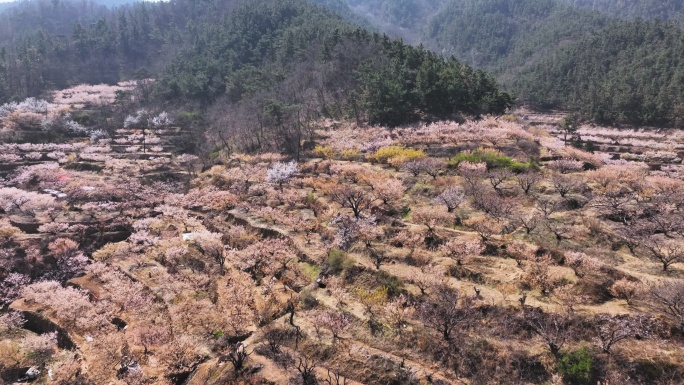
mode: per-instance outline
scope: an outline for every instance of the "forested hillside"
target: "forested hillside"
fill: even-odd
[[[5,43],[9,42],[20,43],[21,38],[42,31],[54,35],[71,35],[75,23],[89,24],[107,16],[108,12],[106,7],[97,2],[88,0],[75,2],[61,2],[39,1],[10,3],[4,4],[9,8],[0,14],[0,42]]]
[[[180,42],[181,31],[177,28],[185,26],[186,17],[181,6],[172,7],[167,3],[140,3],[131,7],[113,11],[93,2],[74,3],[68,2],[33,1],[25,2],[0,14],[0,101],[38,95],[47,90],[84,82],[96,84],[117,82],[121,77],[147,66],[157,69],[161,68],[160,58]]]
[[[474,65],[492,70],[503,84],[515,92],[523,103],[542,108],[561,108],[579,112],[586,118],[602,123],[625,123],[637,125],[680,126],[684,89],[682,82],[682,29],[678,24],[659,21],[620,21],[606,17],[602,13],[586,11],[550,1],[521,1],[495,0],[453,2],[432,20],[427,36],[438,47]],[[645,6],[630,8],[635,14],[649,16],[649,12],[639,10],[652,9]]]
[[[161,81],[157,83],[154,102],[209,108],[220,98],[222,105],[240,103],[244,107],[257,93],[262,100],[278,100],[285,104],[303,106],[302,98],[282,89],[293,78],[317,78],[317,86],[298,84],[315,96],[315,116],[344,117],[394,125],[420,118],[444,118],[444,105],[433,108],[428,100],[455,102],[452,97],[427,97],[418,87],[428,81],[419,72],[431,67],[445,82],[430,92],[450,92],[467,84],[466,102],[448,110],[476,114],[497,110],[491,104],[506,105],[511,98],[496,99],[499,91],[472,91],[480,88],[495,87],[491,77],[463,66],[459,62],[490,72],[505,89],[517,95],[519,103],[534,107],[572,110],[601,123],[617,123],[677,126],[681,91],[678,83],[681,27],[677,22],[635,22],[630,17],[679,19],[678,2],[626,2],[551,0],[399,0],[313,0],[320,8],[288,1],[289,10],[280,12],[274,4],[259,5],[252,1],[208,1],[140,2],[110,9],[97,2],[42,1],[22,2],[0,14],[0,101],[40,95],[46,90],[81,83],[114,83],[123,79],[158,77]],[[405,45],[397,52],[383,36],[373,34],[375,28],[410,43],[419,43],[446,58],[453,56],[460,62],[445,60]],[[371,94],[378,76],[383,76],[384,101]],[[332,83],[325,83],[323,73],[331,79],[346,79],[343,93]],[[463,76],[452,79],[438,66]],[[244,2],[242,14],[233,14],[233,10]],[[412,51],[418,59],[407,58],[403,53]],[[489,95],[481,104],[476,94]],[[263,10],[244,13],[247,7]],[[321,89],[337,96],[322,96]],[[299,109],[283,109],[296,114]]]
[[[565,2],[574,6],[584,7],[603,12],[612,15],[625,18],[641,17],[642,18],[668,20],[684,21],[684,4],[679,0],[562,0]]]
[[[525,100],[540,106],[565,106],[599,122],[625,122],[638,125],[673,126],[682,127],[682,113],[684,109],[684,30],[670,23],[653,21],[635,21],[615,24],[591,37],[561,50],[546,58],[513,81],[514,87]]]
[[[636,125],[679,126],[682,94],[681,75],[681,28],[678,24],[659,22],[634,22],[611,19],[602,12],[587,10],[578,6],[588,3],[521,0],[466,1],[451,2],[430,23],[426,38],[435,48],[451,53],[473,65],[493,71],[501,82],[518,96],[521,103],[544,108],[560,108],[581,113],[585,118],[604,123],[624,123]],[[676,16],[676,2],[664,2],[660,8],[645,2],[599,2],[596,7],[607,13],[627,18],[632,15],[656,18],[666,14]],[[657,13],[657,9],[670,9],[675,13]],[[609,9],[608,3],[616,6]]]
[[[347,3],[349,8],[359,15],[367,19],[384,31],[394,36],[400,37],[408,42],[417,44],[424,41],[424,29],[433,16],[434,17],[445,4],[450,2],[447,0],[340,0]]]
[[[473,65],[497,70],[497,73],[506,74],[514,73],[519,67],[524,66],[553,51],[559,46],[582,39],[603,28],[608,22],[607,18],[595,13],[579,10],[554,1],[522,0],[513,1],[509,0],[465,0],[450,2],[442,11],[431,20],[426,31],[426,40],[439,49],[462,58]]]
[[[139,1],[151,1],[149,0],[96,0],[98,3],[109,6],[109,7],[118,6],[126,4],[130,4],[135,3]]]
[[[503,112],[512,105],[513,97],[499,91],[493,78],[454,59],[445,59],[425,49],[413,47],[379,34],[370,32],[341,19],[346,9],[343,5],[330,11],[306,1],[291,0],[273,1],[248,0],[216,3],[212,1],[185,1],[136,4],[111,10],[89,3],[83,8],[67,2],[30,2],[13,9],[3,16],[12,22],[0,39],[4,47],[0,55],[0,101],[40,95],[47,90],[79,83],[115,83],[123,79],[155,77],[157,81],[148,103],[173,105],[177,108],[225,110],[229,105],[249,122],[260,121],[259,132],[267,133],[256,141],[262,146],[269,132],[295,129],[292,135],[280,135],[301,144],[302,130],[312,121],[324,117],[395,126],[420,120],[454,118],[462,114],[477,115]],[[37,31],[24,31],[13,25],[33,18],[40,27]],[[224,116],[207,116],[210,126]]]
[[[494,0],[457,0],[443,1],[405,0],[400,2],[348,0],[354,10],[365,14],[387,32],[414,42],[421,42],[435,51],[454,56],[471,65],[491,71],[503,86],[517,95],[521,103],[543,108],[559,108],[579,112],[586,118],[605,123],[624,123],[637,125],[676,126],[681,88],[677,81],[679,75],[681,25],[677,23],[640,23],[629,19],[635,18],[681,20],[682,3],[677,1]]]

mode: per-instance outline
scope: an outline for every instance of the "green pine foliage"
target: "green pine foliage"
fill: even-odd
[[[639,18],[669,20],[684,21],[684,4],[679,0],[624,0],[620,1],[612,0],[562,0],[571,5],[588,8],[600,11],[607,14],[623,18]]]
[[[583,118],[605,124],[648,125],[666,127],[681,127],[684,108],[683,58],[684,38],[681,25],[673,22],[613,19],[608,16],[681,20],[682,4],[676,1],[643,0],[630,2],[603,0],[515,0],[461,0],[450,2],[431,20],[426,37],[434,47],[449,52],[473,65],[491,70],[506,89],[513,91],[519,98],[519,102],[543,109],[556,108],[578,112]]]
[[[435,54],[423,49],[415,49],[396,41],[391,43],[385,40],[380,52],[390,57],[389,64],[382,63],[379,68],[371,69],[367,67],[362,69],[363,97],[369,113],[370,124],[381,124],[395,126],[422,119],[445,119],[460,112],[476,115],[492,113],[501,114],[512,106],[513,100],[510,95],[499,91],[493,78],[480,70],[476,70],[453,59],[443,60]]]
[[[368,122],[392,127],[421,120],[444,119],[460,113],[477,115],[490,113],[501,114],[513,105],[513,96],[500,91],[494,79],[483,71],[474,69],[452,58],[447,60],[421,47],[413,47],[383,35],[373,34],[347,23],[324,9],[299,1],[248,1],[221,24],[208,27],[198,32],[198,37],[187,50],[178,55],[164,73],[160,81],[162,97],[168,99],[189,99],[207,106],[222,96],[233,102],[240,102],[264,91],[284,88],[294,79],[300,79],[299,83],[313,81],[311,73],[319,74],[324,83],[315,85],[321,115],[332,117],[365,116]],[[285,106],[293,107],[302,103],[297,95],[287,95],[286,89],[274,97]],[[332,94],[335,105],[327,105],[324,94]],[[266,115],[274,117],[274,109],[264,105]],[[300,73],[305,68],[308,74]]]
[[[519,102],[541,108],[557,108],[575,111],[585,119],[606,123],[681,127],[684,108],[682,78],[682,5],[675,1],[636,0],[631,2],[603,0],[305,0],[178,0],[171,2],[141,2],[110,8],[93,1],[37,0],[15,4],[0,13],[0,102],[44,95],[47,90],[83,83],[114,83],[125,79],[153,77],[158,79],[153,101],[204,109],[217,103],[245,103],[259,99],[283,102],[282,115],[301,115],[302,106],[308,106],[307,117],[350,118],[362,122],[395,126],[420,120],[455,118],[460,114],[501,113],[511,106],[516,93]],[[423,41],[424,47],[409,46],[388,36],[402,37],[411,42]],[[268,119],[270,114],[260,102],[256,109]],[[389,37],[366,29],[373,23]],[[672,21],[628,20],[634,17]]]
[[[681,33],[684,5],[678,0],[646,0],[624,1],[602,0],[407,0],[388,5],[384,0],[347,0],[353,9],[366,14],[386,31],[413,41],[420,41],[435,51],[451,55],[468,64],[491,72],[505,89],[515,93],[521,103],[540,108],[556,108],[578,112],[583,118],[603,123],[681,127],[682,106],[681,99]],[[638,21],[633,18],[655,19],[660,21]],[[396,15],[383,11],[388,7],[396,11]]]
[[[602,123],[624,123],[636,125],[670,126],[682,127],[684,123],[682,116],[684,109],[684,31],[677,25],[668,22],[639,20],[618,23],[589,38],[561,50],[528,70],[514,82],[515,88],[524,100],[541,107],[563,107],[580,112],[583,116]]]
[[[576,350],[562,355],[557,363],[558,372],[562,375],[564,380],[567,384],[578,385],[587,385],[595,382],[595,380],[592,382],[593,359],[590,351],[585,347]]]
[[[9,29],[0,29],[0,46],[6,49],[0,60],[0,103],[29,96],[39,96],[48,90],[78,83],[116,83],[122,79],[156,77],[154,101],[205,109],[218,102],[234,104],[253,100],[266,123],[285,128],[288,116],[301,116],[302,106],[307,106],[307,121],[319,117],[352,118],[360,122],[396,126],[417,121],[450,118],[462,114],[502,113],[512,105],[513,97],[501,91],[491,76],[453,59],[446,59],[421,47],[414,47],[359,27],[344,19],[353,17],[349,6],[341,0],[316,0],[330,9],[305,0],[238,0],[217,2],[208,0],[142,3],[111,9],[87,1],[82,8],[65,0],[55,1],[39,0],[16,7],[0,15],[0,19],[8,21]],[[17,20],[36,20],[37,30],[23,27]]]
[[[510,79],[515,77],[519,71],[556,50],[558,46],[583,39],[602,29],[609,22],[609,18],[598,13],[567,6],[559,2],[550,0],[462,0],[449,2],[439,13],[432,18],[426,31],[426,37],[432,46],[450,53],[472,65],[494,71],[501,79]]]

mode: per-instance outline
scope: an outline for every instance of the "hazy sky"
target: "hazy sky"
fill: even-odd
[[[18,1],[20,0],[0,0],[0,3],[4,3],[9,2]],[[160,1],[158,0],[140,0],[143,1]]]

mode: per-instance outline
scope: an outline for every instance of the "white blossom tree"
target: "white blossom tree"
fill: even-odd
[[[286,162],[278,162],[272,165],[267,171],[267,176],[266,178],[267,182],[277,184],[282,191],[283,187],[283,184],[287,183],[298,170],[298,164],[294,161],[284,163]]]

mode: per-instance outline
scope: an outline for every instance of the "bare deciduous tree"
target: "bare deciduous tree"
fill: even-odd
[[[382,200],[385,205],[389,205],[391,202],[399,200],[404,194],[405,188],[402,181],[398,179],[392,178],[383,178],[376,181],[372,181],[371,185],[373,188],[374,195],[378,198]]]
[[[461,162],[458,166],[459,173],[462,178],[465,191],[469,196],[475,197],[481,194],[483,190],[482,181],[486,174],[487,167],[485,163],[479,163]]]
[[[346,385],[349,383],[347,378],[343,377],[338,373],[334,372],[331,372],[328,368],[327,373],[327,379],[323,379],[323,383],[330,385]]]
[[[414,222],[426,226],[428,234],[432,234],[438,226],[445,226],[454,222],[453,214],[450,214],[439,207],[429,206],[425,207],[419,207],[412,211],[411,218]]]
[[[518,222],[525,230],[526,234],[531,234],[538,227],[541,222],[541,217],[539,213],[532,211],[523,209],[518,214],[514,216],[514,219],[518,221]]]
[[[199,248],[202,253],[207,257],[217,262],[219,266],[220,275],[226,274],[224,268],[227,254],[226,253],[225,247],[222,241],[222,235],[218,233],[213,233],[205,230],[196,232],[191,235],[191,239]]]
[[[468,241],[460,239],[451,239],[440,247],[441,251],[447,256],[456,260],[459,265],[463,264],[465,259],[474,255],[480,255],[484,250],[484,245],[479,241]]]
[[[662,264],[663,270],[666,272],[672,264],[684,262],[684,246],[681,242],[669,240],[650,238],[645,242],[645,246],[652,258],[658,261]]]
[[[651,292],[652,303],[656,309],[670,318],[677,323],[678,327],[684,328],[684,282],[678,281],[673,281],[654,287]]]
[[[417,159],[406,162],[402,165],[402,169],[412,174],[417,177],[422,173],[429,174],[434,180],[438,176],[440,171],[447,165],[443,160],[428,157],[426,158]]]
[[[515,178],[519,186],[523,192],[527,195],[534,191],[535,188],[543,178],[541,174],[537,172],[525,172],[527,173],[518,174]]]
[[[317,381],[315,373],[316,363],[314,359],[306,356],[304,357],[299,356],[297,361],[296,370],[300,373],[303,385],[316,385]]]
[[[552,183],[557,192],[560,196],[564,198],[570,193],[578,188],[579,184],[574,178],[563,175],[556,175],[552,177]]]
[[[441,267],[433,266],[423,266],[420,270],[412,273],[409,278],[411,283],[417,286],[420,290],[422,295],[426,295],[427,291],[430,287],[437,287],[440,277],[444,277],[444,272]]]
[[[504,196],[506,191],[506,190],[503,186],[506,181],[511,178],[513,174],[509,170],[505,169],[497,169],[487,173],[487,177],[492,187],[496,192],[500,196]]]
[[[333,200],[345,208],[349,208],[353,211],[355,218],[360,218],[363,211],[369,207],[372,201],[371,194],[359,188],[346,185],[335,186],[330,193],[330,195]]]
[[[247,359],[251,353],[247,352],[246,346],[242,343],[237,343],[226,356],[226,359],[230,361],[233,366],[235,372],[239,372],[243,369]]]
[[[420,314],[422,319],[425,323],[439,332],[446,341],[451,339],[456,328],[460,325],[465,325],[471,320],[473,313],[473,299],[466,296],[461,297],[459,291],[446,285],[440,285],[431,290],[430,298],[421,305],[420,310]]]
[[[558,201],[544,197],[540,197],[537,201],[537,210],[546,218],[547,218],[558,210]]]
[[[351,319],[347,314],[330,310],[326,310],[315,317],[313,321],[317,327],[322,327],[330,331],[334,342],[341,338],[340,334],[351,324]]]
[[[435,203],[444,204],[446,207],[448,212],[452,212],[462,204],[466,200],[465,195],[462,189],[458,187],[454,186],[450,186],[443,190],[441,194],[435,198]]]
[[[619,342],[630,338],[639,337],[646,337],[649,332],[648,324],[649,320],[646,316],[631,317],[627,315],[615,315],[601,314],[594,319],[593,324],[596,330],[598,343],[604,353],[609,354],[613,346]]]
[[[597,195],[592,202],[592,206],[596,207],[606,218],[625,224],[627,224],[629,219],[634,215],[634,208],[630,207],[636,196],[636,194],[627,188],[616,189],[618,188],[605,191]]]
[[[170,336],[170,330],[166,326],[158,324],[148,323],[149,324],[139,325],[135,330],[135,338],[138,343],[144,347],[144,355],[148,355],[150,346],[157,346],[166,343]]]
[[[272,328],[267,330],[264,334],[267,344],[270,349],[272,353],[277,353],[281,350],[281,346],[287,341],[295,338],[296,331],[292,328],[287,329],[277,328]]]
[[[548,346],[552,354],[556,357],[558,357],[562,348],[571,336],[573,331],[572,327],[575,317],[574,312],[571,308],[567,308],[558,313],[545,313],[539,309],[524,307],[524,320],[531,330],[541,338]]]
[[[572,235],[574,234],[576,229],[571,225],[567,224],[559,218],[549,218],[543,222],[546,229],[553,235],[556,240],[558,246],[564,240],[568,239],[572,239]]]
[[[598,271],[602,264],[601,262],[583,253],[579,252],[569,252],[565,254],[565,262],[568,267],[572,268],[575,274],[578,278],[582,278],[589,273]]]
[[[513,212],[517,204],[513,199],[501,197],[500,195],[492,192],[485,192],[473,197],[473,206],[478,209],[494,217],[501,218],[509,217]]]
[[[614,282],[609,289],[612,296],[626,300],[627,304],[631,305],[636,298],[643,294],[644,290],[644,286],[641,282],[629,280],[624,278]]]

